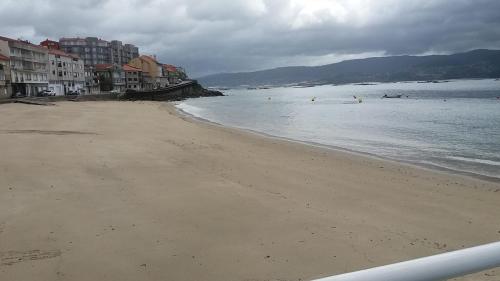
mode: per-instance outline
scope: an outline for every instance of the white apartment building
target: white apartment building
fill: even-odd
[[[80,94],[84,94],[85,90],[85,77],[84,62],[77,55],[69,54],[59,50],[51,49],[49,51],[49,90],[55,91],[56,95]]]
[[[32,44],[26,41],[16,40],[4,37],[0,37],[0,54],[10,58],[10,76],[13,96],[35,96],[40,92],[48,88],[48,51],[46,48]]]

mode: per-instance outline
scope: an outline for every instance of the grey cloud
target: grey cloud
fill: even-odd
[[[118,39],[138,45],[143,53],[156,54],[162,61],[185,66],[193,76],[217,72],[252,70],[291,64],[329,63],[348,57],[362,57],[376,53],[388,55],[400,54],[449,53],[479,48],[498,48],[500,41],[500,0],[429,0],[415,1],[393,0],[255,0],[251,1],[243,0],[89,0],[45,0],[39,1],[17,0],[3,0],[0,9],[0,34],[13,37],[21,37],[37,42],[46,38],[58,38],[62,36],[96,36],[108,39]]]

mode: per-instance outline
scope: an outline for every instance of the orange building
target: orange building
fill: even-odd
[[[137,68],[142,70],[144,79],[144,89],[155,88],[161,88],[165,87],[169,85],[168,78],[163,69],[163,65],[156,60],[153,56],[141,55],[140,57],[132,59],[129,63],[130,66]]]

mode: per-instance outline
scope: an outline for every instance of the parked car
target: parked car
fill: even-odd
[[[17,92],[13,94],[13,97],[16,98],[21,98],[26,96],[26,95],[20,92]]]
[[[55,96],[57,94],[52,90],[44,90],[42,91],[41,91],[37,93],[37,97]]]
[[[79,92],[77,91],[68,91],[66,95],[71,96],[79,95]]]

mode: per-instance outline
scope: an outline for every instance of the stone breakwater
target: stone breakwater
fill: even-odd
[[[222,92],[210,90],[204,88],[196,81],[189,81],[163,89],[154,90],[150,91],[136,92],[127,92],[123,94],[118,94],[118,100],[141,100],[164,101],[176,101],[183,100],[189,98],[193,98],[215,96],[223,96]]]

